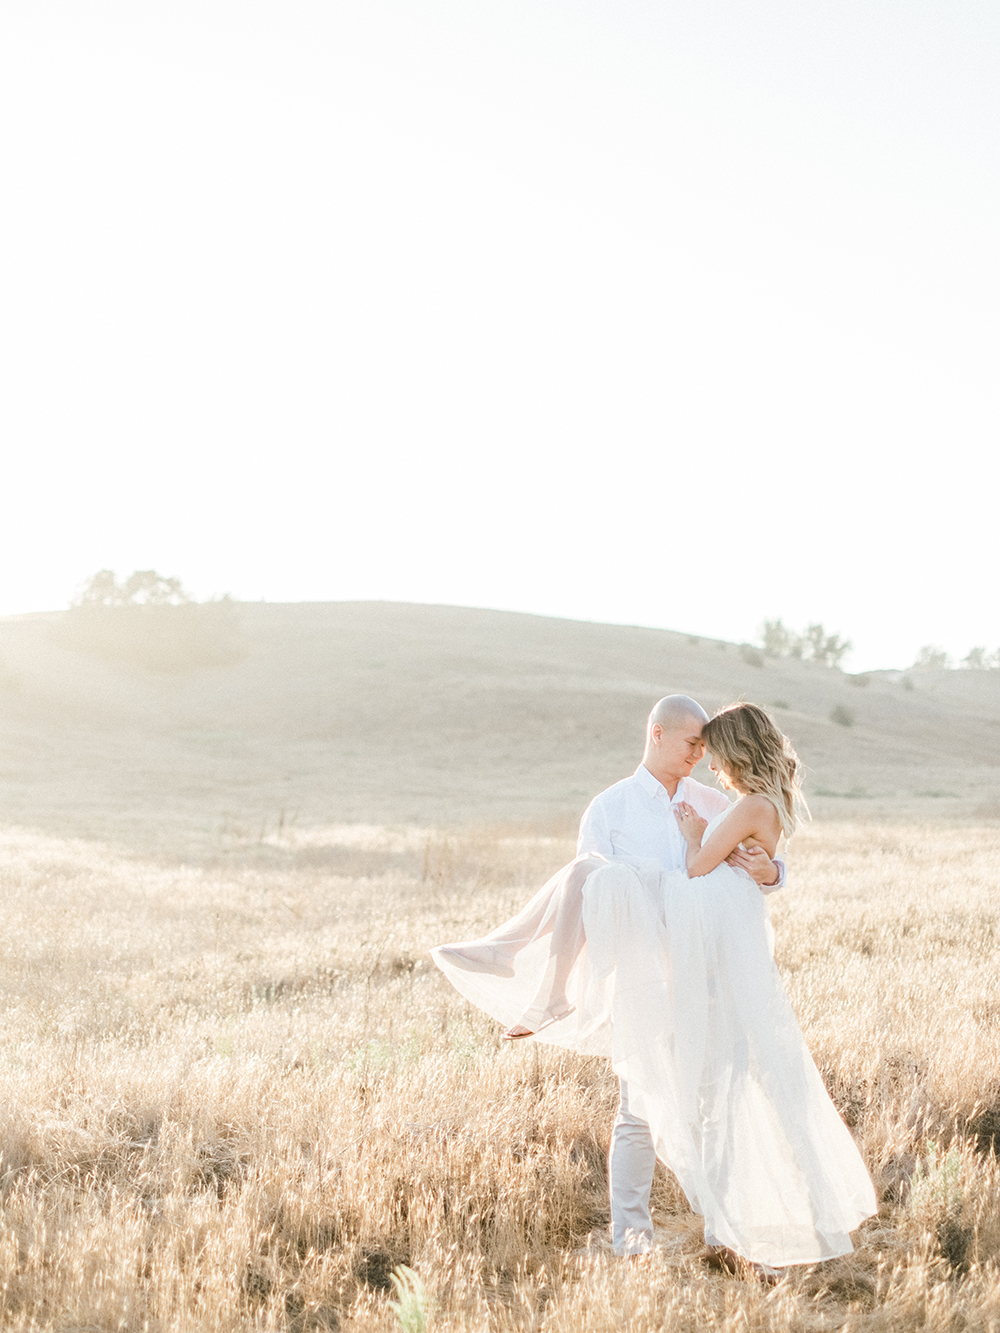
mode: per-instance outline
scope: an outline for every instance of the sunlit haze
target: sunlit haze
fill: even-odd
[[[665,627],[736,640],[753,638],[763,617],[822,622],[855,642],[847,669],[909,665],[921,644],[995,648],[1000,188],[997,103],[1000,8],[981,2],[626,0],[366,0],[362,3],[59,3],[9,0],[0,16],[4,497],[0,614],[60,608],[95,569],[157,568],[195,591],[278,601],[372,599],[460,604]]]

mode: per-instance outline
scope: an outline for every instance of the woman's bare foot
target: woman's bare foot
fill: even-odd
[[[756,1279],[767,1285],[775,1285],[783,1276],[782,1272],[766,1265],[749,1261],[727,1247],[709,1245],[699,1258],[709,1268],[747,1279]]]
[[[536,1035],[550,1026],[568,1017],[575,1012],[575,1006],[566,1005],[557,1012],[546,1017],[532,1029],[521,1025],[515,1025],[505,1031],[502,1039],[511,1040],[524,1038]]]
[[[717,1271],[723,1271],[733,1275],[738,1275],[746,1263],[736,1252],[726,1247],[709,1245],[700,1256],[702,1262],[708,1267]]]

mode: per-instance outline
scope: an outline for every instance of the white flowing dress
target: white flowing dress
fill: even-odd
[[[432,949],[434,960],[463,995],[505,1025],[523,1024],[538,1032],[540,1040],[591,1054],[605,1054],[628,1087],[630,1110],[648,1121],[659,1158],[674,1172],[692,1208],[704,1217],[706,1234],[750,1260],[776,1267],[827,1260],[852,1251],[849,1233],[878,1210],[871,1179],[807,1049],[773,958],[772,935],[763,896],[748,875],[723,864],[706,876],[689,879],[685,872],[605,860],[594,855],[578,858],[553,876],[518,916],[480,940]],[[704,831],[707,837],[727,811]]]

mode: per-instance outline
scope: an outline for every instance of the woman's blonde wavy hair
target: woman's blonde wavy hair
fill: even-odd
[[[764,795],[775,804],[785,838],[790,838],[801,821],[811,817],[799,785],[800,763],[790,742],[761,708],[753,703],[737,702],[720,710],[703,728],[702,738],[711,754],[721,763],[739,793]]]

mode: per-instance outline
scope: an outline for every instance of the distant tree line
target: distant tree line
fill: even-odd
[[[809,624],[801,634],[785,626],[781,619],[763,621],[758,634],[758,642],[764,656],[776,658],[793,658],[812,661],[828,667],[839,667],[842,660],[852,648],[852,643],[837,634],[828,634],[821,623]],[[973,647],[957,665],[944,648],[926,644],[919,651],[911,669],[921,671],[961,668],[973,670],[1000,670],[1000,648],[990,652],[983,646]],[[750,653],[760,658],[760,651],[751,645],[744,645],[744,655],[749,660]],[[758,662],[754,660],[754,665],[763,665],[763,658]],[[859,677],[855,683],[862,683]]]
[[[924,645],[919,651],[913,666],[914,670],[931,670],[954,669],[956,664],[944,648],[932,645]],[[967,655],[957,664],[960,668],[974,670],[1000,670],[1000,648],[990,653],[984,646],[977,646],[970,649]]]
[[[785,626],[780,619],[764,621],[759,631],[759,641],[765,655],[776,658],[793,658],[815,662],[826,667],[836,668],[852,647],[852,642],[835,633],[828,634],[821,623],[810,624],[800,634]]]
[[[95,656],[121,661],[160,673],[181,673],[195,669],[233,663],[246,655],[238,619],[238,605],[229,595],[199,603],[185,590],[178,578],[162,576],[154,570],[136,571],[119,581],[113,570],[100,570],[83,584],[53,633],[63,646]]]

